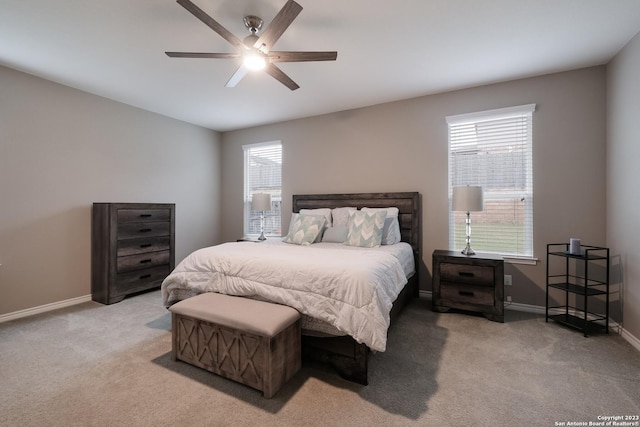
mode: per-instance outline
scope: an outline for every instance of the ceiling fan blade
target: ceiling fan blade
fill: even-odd
[[[230,32],[201,9],[189,0],[178,0],[176,2],[182,6],[226,40],[237,48],[245,48],[245,47],[242,41]]]
[[[333,51],[321,52],[304,52],[282,51],[270,51],[268,55],[270,62],[293,62],[316,61],[334,61],[337,57],[337,52]]]
[[[265,67],[264,71],[286,86],[292,91],[298,89],[299,85],[297,84],[283,72],[283,71],[273,64],[269,63]]]
[[[225,87],[235,87],[242,79],[248,72],[249,70],[246,66],[242,65],[236,71],[231,77],[225,85]]]
[[[300,5],[293,0],[289,0],[278,13],[269,25],[260,36],[254,45],[254,47],[259,49],[264,45],[268,51],[276,42],[297,16],[303,9]]]
[[[165,52],[166,55],[173,58],[208,58],[219,59],[234,58],[238,58],[242,55],[235,53],[208,53],[186,52]]]

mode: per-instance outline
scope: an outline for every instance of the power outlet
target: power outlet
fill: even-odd
[[[512,286],[512,275],[504,275],[504,285],[507,286]]]

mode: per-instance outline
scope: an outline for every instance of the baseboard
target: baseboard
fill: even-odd
[[[640,341],[638,338],[634,336],[625,329],[624,328],[620,328],[620,335],[634,347],[639,351],[640,351]]]
[[[419,297],[424,298],[430,300],[432,299],[432,292],[430,291],[423,290],[419,290]]]
[[[640,352],[640,340],[625,329],[618,323],[610,319],[609,322],[609,329],[620,335],[635,348]],[[538,314],[545,315],[546,313],[545,307],[525,304],[510,302],[505,302],[504,304],[505,309],[510,310],[533,313]],[[428,299],[432,299],[432,291],[419,290],[419,296]]]
[[[91,301],[91,294],[79,297],[27,309],[0,315],[0,323],[18,319],[70,306]],[[619,334],[635,348],[640,352],[640,340],[629,332],[616,322],[610,320],[609,324],[611,329]],[[509,302],[505,302],[505,309],[540,314],[545,315],[545,307]],[[419,296],[428,300],[432,300],[432,291],[419,290]]]
[[[91,301],[91,294],[83,296],[43,305],[0,315],[0,323],[27,317],[38,314],[43,313],[78,304]]]

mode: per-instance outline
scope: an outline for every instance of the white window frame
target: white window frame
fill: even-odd
[[[533,114],[536,104],[518,106],[450,116],[446,117],[448,128],[448,146],[449,168],[448,186],[449,206],[449,250],[463,249],[464,245],[454,239],[464,230],[464,213],[456,213],[451,210],[452,187],[462,185],[479,185],[483,187],[485,206],[485,212],[471,212],[471,246],[477,252],[497,253],[504,256],[505,260],[523,263],[535,263],[533,237],[533,166],[532,162],[533,132]],[[521,162],[510,169],[523,175],[524,188],[500,188],[490,175],[491,161],[485,161],[489,157],[482,158],[482,144],[479,140],[478,130],[480,126],[516,118],[520,118],[522,125],[518,134],[512,132],[508,138],[513,138],[514,146],[520,144],[523,148]],[[489,221],[492,216],[491,209],[487,210],[487,204],[496,203],[506,199],[520,201],[523,215],[522,233],[515,233],[520,239],[514,238],[511,244],[496,245],[495,231],[483,233],[483,227],[478,226],[474,230],[474,218]],[[456,145],[458,155],[463,155],[468,145],[468,164],[474,165],[467,171],[455,171],[456,165],[451,144]],[[501,145],[506,149],[509,143],[495,139],[485,145]],[[508,246],[520,248],[516,250],[505,250]],[[495,210],[492,215],[498,215]],[[518,208],[514,208],[514,217],[515,213]],[[466,131],[470,132],[461,136]]]
[[[257,192],[266,192],[271,194],[272,210],[264,213],[265,217],[265,225],[264,232],[265,236],[279,236],[283,233],[281,232],[282,180],[282,144],[280,140],[243,145],[244,163],[243,204],[243,232],[245,236],[257,236],[260,234],[259,227],[259,213],[251,211],[251,205],[252,195]],[[258,149],[268,149],[272,147],[280,147],[280,164],[279,175],[273,183],[265,183],[259,186],[252,185],[250,178],[251,172],[250,156],[251,150]]]

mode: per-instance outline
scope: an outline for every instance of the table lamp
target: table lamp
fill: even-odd
[[[271,195],[267,193],[256,193],[252,195],[251,209],[254,211],[260,211],[261,214],[260,219],[261,229],[261,233],[258,240],[262,241],[267,239],[264,235],[264,211],[271,211]]]
[[[470,245],[471,228],[470,211],[483,211],[483,191],[481,186],[463,186],[461,187],[454,187],[452,197],[452,210],[466,212],[466,247],[462,250],[462,254],[467,255],[474,255],[475,253]]]

